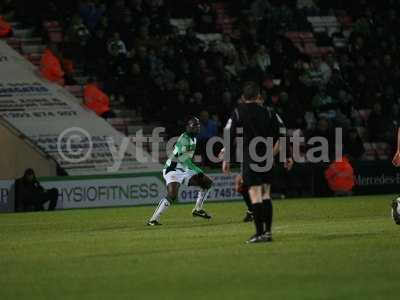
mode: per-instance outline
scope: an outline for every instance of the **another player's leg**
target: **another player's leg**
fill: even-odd
[[[392,217],[394,221],[397,225],[400,225],[400,197],[395,199],[394,199],[392,203]]]
[[[264,212],[263,218],[264,216],[264,237],[268,240],[272,240],[272,230],[271,232],[272,227],[273,213],[273,209],[272,202],[270,194],[270,185],[268,184],[264,184],[262,188],[262,200]]]
[[[241,194],[246,204],[247,208],[246,214],[243,220],[245,222],[249,222],[253,221],[254,218],[253,213],[253,209],[248,191],[249,190],[245,189],[241,192]]]
[[[249,194],[247,188],[243,186],[243,179],[241,175],[237,175],[235,178],[235,188],[236,192],[240,193],[242,196],[244,200],[247,207],[247,211],[245,216],[243,220],[245,222],[249,222],[253,221],[253,211],[252,213],[253,208],[251,203]]]
[[[201,188],[198,195],[196,202],[195,207],[192,211],[192,215],[195,217],[199,217],[207,219],[210,219],[211,217],[203,208],[204,203],[207,198],[209,195],[212,184],[213,183],[211,179],[207,176],[203,174],[198,174],[193,176],[192,176],[189,181],[189,186],[197,186]]]
[[[161,199],[154,213],[150,219],[147,224],[150,226],[154,226],[161,225],[159,221],[162,214],[166,212],[167,210],[176,199],[177,198],[180,184],[177,182],[172,182],[168,184],[167,185],[167,195],[165,198]]]

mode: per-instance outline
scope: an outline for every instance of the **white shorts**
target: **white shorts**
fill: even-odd
[[[165,181],[167,185],[172,182],[176,182],[180,184],[184,184],[184,185],[188,186],[189,184],[190,179],[196,174],[195,172],[189,169],[185,171],[178,169],[174,171],[170,171],[166,174],[165,175],[166,170],[164,168],[163,172],[163,176]]]

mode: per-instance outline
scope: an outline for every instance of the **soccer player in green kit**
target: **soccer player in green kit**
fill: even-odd
[[[181,184],[200,187],[201,189],[198,195],[195,207],[192,212],[192,216],[208,219],[212,217],[204,211],[203,208],[204,201],[208,197],[210,189],[212,185],[212,180],[204,174],[202,170],[192,162],[196,147],[196,136],[200,130],[200,122],[198,118],[194,117],[190,117],[187,122],[186,126],[186,130],[179,138],[176,143],[172,154],[167,161],[163,170],[163,176],[166,182],[167,188],[167,196],[160,201],[153,215],[147,223],[150,226],[162,225],[159,221],[161,216],[178,197],[179,188]]]

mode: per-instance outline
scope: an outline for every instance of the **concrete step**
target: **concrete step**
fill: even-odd
[[[137,112],[134,110],[125,109],[121,107],[117,108],[110,106],[112,107],[115,114],[119,117],[125,117],[127,118],[131,117],[133,118],[137,116]]]
[[[74,79],[77,83],[79,85],[86,85],[89,78],[89,76],[75,76]]]
[[[33,35],[34,30],[31,28],[26,28],[24,29],[13,29],[13,31],[14,37],[19,38],[31,38]]]
[[[24,57],[30,61],[30,62],[36,66],[40,66],[41,54],[35,53],[33,54],[24,55]]]
[[[26,29],[27,27],[27,26],[20,23],[19,22],[11,21],[10,24],[12,26],[13,30],[15,30]]]
[[[17,38],[8,38],[6,41],[8,45],[18,52],[22,51],[21,50],[21,43],[19,39]]]
[[[42,54],[44,50],[46,47],[47,46],[39,44],[35,45],[31,45],[22,43],[21,48],[23,54]]]
[[[38,37],[31,37],[27,38],[19,38],[19,40],[22,44],[31,45],[35,45],[42,44],[43,42],[42,38]]]

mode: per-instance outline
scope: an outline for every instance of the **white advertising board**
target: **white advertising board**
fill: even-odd
[[[157,204],[161,198],[165,196],[166,188],[162,177],[152,173],[145,175],[105,177],[70,179],[67,177],[41,181],[41,185],[46,189],[57,188],[59,192],[59,196],[57,209],[90,208],[99,207],[109,207],[130,206],[150,204]],[[235,174],[226,175],[219,173],[213,173],[208,175],[213,179],[214,183],[212,190],[207,201],[221,201],[236,200],[241,198],[240,194],[236,193],[234,189],[234,180]],[[13,180],[0,181],[0,211],[12,211],[14,206],[12,194],[12,190]],[[187,203],[195,202],[199,188],[181,186],[178,202]]]

